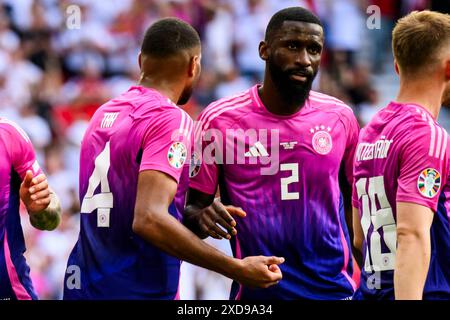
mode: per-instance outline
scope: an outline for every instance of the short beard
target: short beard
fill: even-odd
[[[269,59],[267,66],[271,77],[273,82],[282,98],[285,103],[289,105],[303,106],[308,98],[312,87],[312,83],[315,77],[315,73],[311,78],[310,76],[304,84],[295,84],[290,80],[288,75],[275,64],[275,62]]]

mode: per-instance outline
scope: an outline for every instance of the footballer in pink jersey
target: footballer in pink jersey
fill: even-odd
[[[212,103],[201,113],[195,135],[197,145],[192,162],[190,187],[184,222],[201,237],[231,238],[232,251],[236,257],[255,255],[279,255],[285,257],[285,263],[280,267],[284,278],[278,285],[265,289],[255,289],[233,283],[230,299],[350,299],[356,287],[352,277],[352,255],[339,180],[341,170],[346,174],[348,184],[352,182],[352,168],[359,127],[351,109],[340,100],[311,90],[311,84],[318,70],[323,46],[323,31],[320,20],[306,9],[295,7],[282,10],[273,16],[267,28],[265,41],[261,43],[259,50],[261,58],[266,62],[266,72],[263,86],[257,85],[238,95]],[[216,202],[211,205],[218,189],[222,204],[237,206],[243,210],[234,210],[234,217]]]
[[[30,222],[36,228],[42,230],[53,230],[58,226],[60,219],[60,209],[59,202],[55,194],[49,189],[47,180],[35,158],[34,149],[28,136],[16,123],[0,117],[0,241],[0,300],[26,300],[37,299],[29,273],[29,268],[24,257],[25,243],[20,221],[19,205],[22,199],[30,216]]]
[[[361,249],[364,256],[360,287],[355,294],[355,299],[450,299],[450,183],[448,179],[450,172],[448,134],[436,121],[441,105],[450,105],[450,15],[425,11],[412,13],[399,20],[393,32],[393,49],[396,62],[396,69],[400,76],[400,89],[396,100],[376,114],[369,124],[361,131],[355,158],[353,195],[355,246]],[[444,37],[435,37],[440,33]]]
[[[264,287],[277,283],[282,278],[277,264],[284,262],[280,257],[256,257],[244,260],[230,258],[200,240],[179,222],[184,204],[184,197],[188,184],[188,166],[191,148],[193,123],[191,117],[171,101],[183,104],[187,102],[200,73],[200,39],[196,31],[186,23],[174,18],[158,20],[146,31],[139,59],[141,70],[140,85],[132,87],[129,91],[101,106],[92,119],[83,140],[81,150],[80,179],[81,224],[79,238],[69,258],[64,289],[64,299],[177,299],[180,259],[214,270],[244,283]]]

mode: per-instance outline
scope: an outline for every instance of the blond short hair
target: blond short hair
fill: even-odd
[[[415,11],[400,19],[398,21],[392,33],[392,45],[394,57],[401,71],[405,73],[413,73],[426,70],[436,65],[439,61],[442,50],[446,47],[450,47],[450,15],[426,10],[427,11]]]

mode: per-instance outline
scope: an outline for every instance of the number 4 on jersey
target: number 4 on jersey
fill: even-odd
[[[81,209],[81,213],[90,213],[97,209],[97,227],[109,227],[110,223],[110,211],[113,206],[113,195],[110,191],[109,183],[107,177],[108,172],[110,165],[110,142],[108,141],[103,151],[99,154],[95,160],[95,167],[92,174],[89,179],[89,184],[88,189],[83,199]],[[93,194],[100,184],[100,193]]]

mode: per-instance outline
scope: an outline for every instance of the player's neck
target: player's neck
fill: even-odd
[[[173,102],[176,103],[181,95],[182,90],[178,89],[178,86],[171,82],[171,81],[155,79],[145,75],[146,74],[142,74],[138,84],[144,87],[153,89],[157,91],[161,94],[168,98]]]
[[[289,116],[295,114],[303,107],[298,105],[300,104],[287,102],[281,94],[279,94],[278,90],[266,82],[265,81],[264,85],[259,88],[258,93],[261,100],[264,106],[270,113],[281,116]]]
[[[432,81],[425,83],[421,81],[414,82],[410,81],[407,83],[401,81],[400,85],[400,89],[395,102],[402,103],[412,103],[417,104],[428,110],[436,120],[438,116],[441,108],[441,102],[444,89],[444,85],[440,86]]]

